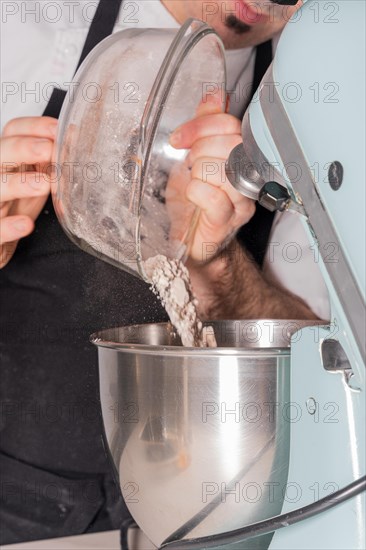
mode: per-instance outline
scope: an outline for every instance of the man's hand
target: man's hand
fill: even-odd
[[[176,148],[189,149],[189,153],[184,164],[179,166],[173,171],[168,185],[166,198],[173,222],[173,238],[180,240],[184,239],[184,232],[180,232],[179,228],[187,229],[192,218],[194,207],[196,207],[194,234],[189,236],[190,258],[199,262],[206,260],[204,252],[207,246],[218,248],[225,242],[231,239],[239,228],[250,220],[255,211],[255,202],[242,195],[232,187],[225,174],[225,162],[233,148],[242,142],[240,121],[233,116],[223,113],[213,101],[200,105],[196,118],[177,129],[171,136],[171,144]]]
[[[262,318],[285,319],[316,319],[317,317],[301,299],[267,280],[254,261],[234,238],[230,243],[230,239],[243,224],[247,223],[255,212],[255,203],[243,196],[232,187],[225,175],[225,162],[233,148],[242,141],[240,120],[223,113],[216,100],[201,105],[196,118],[180,127],[171,137],[171,144],[175,147],[190,150],[184,166],[180,165],[172,175],[167,188],[167,207],[171,209],[172,228],[188,227],[192,214],[193,204],[198,208],[199,216],[191,243],[190,256],[188,263],[193,289],[199,301],[199,312],[203,319],[258,319]],[[205,244],[214,245],[210,247],[210,258],[204,257]],[[174,236],[181,241],[183,236],[177,228]],[[222,244],[226,244],[219,254],[214,254]]]
[[[0,268],[4,267],[14,254],[19,239],[30,234],[34,228],[34,223],[45,203],[50,190],[50,181],[47,172],[49,172],[57,124],[57,120],[50,117],[25,117],[11,120],[5,127],[0,140],[0,175],[1,179],[0,186]]]

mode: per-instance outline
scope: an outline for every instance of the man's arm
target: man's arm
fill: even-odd
[[[205,263],[189,260],[188,267],[191,275],[193,290],[199,301],[199,311],[202,318],[211,320],[220,319],[318,319],[312,311],[301,299],[266,279],[256,263],[235,239],[229,245],[210,261]]]

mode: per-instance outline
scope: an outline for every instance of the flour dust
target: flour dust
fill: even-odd
[[[197,309],[198,302],[193,293],[189,274],[188,270],[181,261],[168,259],[166,256],[158,255],[148,259],[144,264],[145,270],[151,283],[151,289],[160,299],[181,339],[183,346],[190,347],[217,347],[216,341],[212,327],[204,327],[198,316]]]

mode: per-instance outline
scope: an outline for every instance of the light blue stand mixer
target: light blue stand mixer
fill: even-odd
[[[365,549],[365,404],[365,248],[365,47],[365,2],[358,0],[338,0],[328,3],[309,0],[287,25],[279,41],[276,56],[243,120],[243,144],[234,149],[227,163],[227,175],[238,190],[269,208],[298,215],[316,254],[329,294],[331,306],[330,325],[304,326],[291,337],[291,359],[275,330],[284,324],[273,322],[274,342],[258,342],[254,352],[240,340],[245,325],[218,323],[217,330],[229,330],[232,340],[214,351],[183,348],[167,335],[165,326],[126,327],[98,333],[94,338],[99,354],[102,406],[106,437],[122,490],[135,489],[136,498],[125,499],[133,516],[154,544],[166,549],[205,548],[300,550]],[[289,415],[286,423],[266,417],[261,424],[241,426],[233,420],[220,423],[218,403],[226,400],[278,402]],[[272,510],[268,503],[257,514],[244,516],[251,505],[216,503],[219,481],[231,481],[225,488],[234,501],[236,484],[266,485],[276,504]],[[262,468],[250,462],[246,473],[240,461],[249,448]],[[263,435],[262,456],[253,448]],[[183,529],[193,517],[191,528]],[[277,3],[295,4],[285,0]]]
[[[295,504],[285,500],[282,515],[307,506],[317,500],[362,478],[365,491],[365,254],[366,249],[365,236],[365,119],[365,3],[357,1],[340,1],[327,4],[309,1],[287,26],[281,37],[274,61],[262,82],[258,97],[251,105],[243,123],[243,145],[233,151],[227,165],[229,177],[238,190],[273,209],[299,210],[311,243],[315,239],[319,253],[319,264],[328,289],[331,305],[331,325],[319,329],[318,339],[314,338],[314,329],[303,329],[301,341],[292,343],[291,374],[291,401],[305,405],[307,410],[299,422],[291,422],[290,462],[288,480],[302,485]],[[336,506],[326,511],[316,510],[319,514],[298,524],[277,530],[269,547],[274,550],[299,549],[328,549],[365,548],[365,492],[345,502],[346,490]],[[294,168],[294,162],[301,172],[296,182],[286,175],[286,167]],[[282,92],[289,85],[301,92],[286,98]],[[248,162],[254,163],[258,173],[248,175]],[[313,95],[314,85],[321,87],[321,97]],[[331,243],[337,254],[331,258],[328,253]],[[332,8],[335,16],[328,18],[324,10]],[[287,185],[287,193],[277,183]],[[314,17],[319,9],[321,17]],[[287,525],[284,517],[281,526]]]

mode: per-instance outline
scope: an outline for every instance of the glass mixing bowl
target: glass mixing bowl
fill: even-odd
[[[207,95],[220,90],[223,111],[225,106],[226,71],[223,44],[213,29],[201,21],[190,19],[178,31],[170,29],[132,29],[119,32],[105,39],[90,53],[76,74],[61,112],[56,151],[56,164],[59,174],[52,190],[55,211],[63,228],[70,239],[84,250],[147,280],[143,261],[160,253],[170,258],[186,259],[193,226],[197,217],[194,206],[181,203],[180,198],[184,185],[191,178],[185,162],[187,151],[174,149],[169,143],[170,134],[181,124],[195,117],[199,104],[207,99]]]

